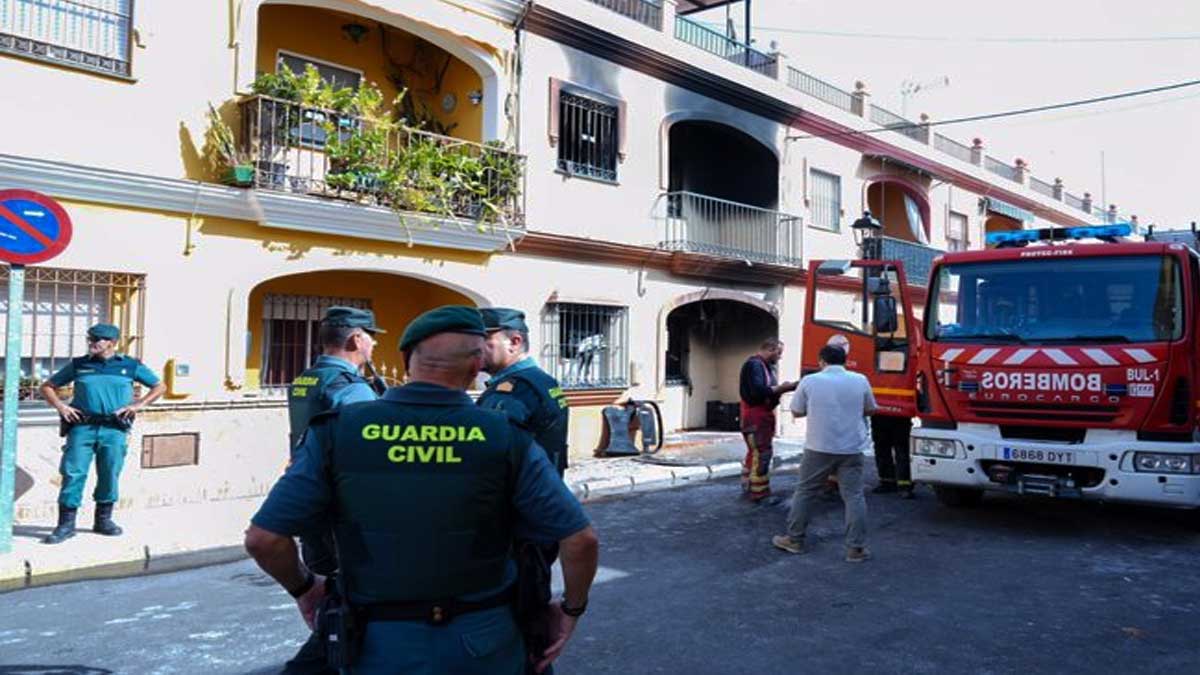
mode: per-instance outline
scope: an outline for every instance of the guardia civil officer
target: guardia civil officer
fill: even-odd
[[[523,311],[507,308],[485,308],[480,310],[488,333],[485,345],[484,370],[491,375],[485,390],[478,400],[478,406],[503,412],[512,420],[532,433],[534,438],[545,451],[561,477],[567,466],[569,410],[558,381],[539,367],[529,355],[529,333]]]
[[[363,377],[362,370],[370,363],[377,335],[386,332],[377,326],[373,311],[341,306],[327,308],[318,328],[318,338],[322,352],[313,365],[294,379],[288,389],[289,431],[290,445],[293,449],[313,417],[320,413],[352,403],[376,400],[379,389]],[[317,573],[327,576],[337,571],[337,561],[329,532],[319,536],[302,538],[301,551],[305,565]],[[323,648],[316,634],[312,634],[293,658],[285,666],[283,672],[288,675],[317,675],[335,672],[327,668]]]
[[[529,355],[529,333],[523,312],[509,308],[485,308],[480,310],[488,333],[485,345],[484,370],[492,376],[478,402],[478,406],[502,412],[514,423],[533,434],[535,440],[546,452],[561,478],[566,468],[569,410],[557,380],[541,369]],[[519,541],[517,554],[520,575],[527,581],[525,602],[530,615],[518,617],[528,646],[534,648],[546,640],[538,618],[551,595],[551,579],[550,568],[558,554],[557,543],[539,545],[533,542]],[[528,587],[536,583],[536,592]],[[546,672],[554,672],[550,666]]]
[[[294,447],[311,420],[316,414],[350,403],[375,400],[378,392],[360,373],[370,361],[376,341],[374,336],[385,332],[376,325],[374,314],[369,310],[338,306],[328,308],[318,327],[318,337],[323,352],[312,366],[293,380],[288,390],[289,430],[290,447]]]
[[[71,360],[40,387],[40,393],[47,402],[58,411],[66,431],[60,470],[62,481],[58,503],[59,510],[57,527],[42,542],[55,545],[75,535],[77,510],[80,506],[89,468],[94,458],[97,469],[97,482],[93,495],[96,505],[93,532],[109,536],[121,535],[122,529],[112,521],[113,507],[119,496],[118,490],[119,478],[126,452],[128,433],[136,413],[163,395],[167,389],[159,377],[136,358],[116,353],[120,332],[116,325],[96,324],[87,330],[88,354]],[[60,399],[56,390],[74,382],[73,395],[69,404]],[[134,381],[150,388],[141,398],[134,400]]]
[[[410,323],[401,340],[410,383],[388,391],[380,401],[349,405],[315,417],[296,451],[294,460],[253,519],[244,543],[258,564],[296,598],[303,618],[312,625],[315,608],[325,595],[323,580],[304,567],[298,556],[292,537],[332,529],[336,537],[342,587],[364,625],[354,673],[468,673],[518,675],[524,670],[525,650],[510,607],[515,574],[511,545],[516,532],[539,541],[560,541],[565,587],[564,598],[552,604],[549,648],[537,656],[540,671],[560,654],[585,609],[598,558],[598,541],[586,515],[535,442],[499,413],[478,408],[464,392],[482,368],[485,332],[482,318],[473,307],[447,306],[425,313]]]

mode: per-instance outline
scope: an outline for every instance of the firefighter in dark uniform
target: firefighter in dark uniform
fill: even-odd
[[[74,536],[77,511],[81,503],[89,468],[94,459],[97,470],[97,483],[93,495],[96,505],[93,532],[109,536],[121,535],[122,529],[112,521],[113,506],[118,499],[118,484],[127,448],[128,433],[137,412],[164,394],[167,389],[158,376],[136,358],[116,353],[116,347],[120,337],[119,327],[111,324],[97,324],[87,330],[88,355],[72,359],[41,386],[40,392],[45,400],[60,413],[66,437],[60,468],[62,483],[59,499],[59,516],[56,528],[42,542],[54,545]],[[75,385],[70,405],[57,396],[57,389],[71,383]],[[135,382],[151,388],[138,401],[133,399]]]
[[[408,326],[400,343],[410,382],[387,392],[382,400],[346,406],[316,417],[302,439],[293,462],[271,492],[246,533],[246,547],[258,564],[296,598],[301,614],[310,625],[327,589],[324,580],[307,569],[299,559],[292,537],[332,530],[336,533],[340,588],[345,592],[359,635],[343,635],[325,644],[359,645],[353,658],[353,673],[520,675],[525,669],[526,652],[510,606],[516,573],[511,544],[517,533],[540,541],[560,543],[565,588],[563,599],[550,605],[551,646],[535,657],[541,670],[560,654],[584,610],[598,560],[598,541],[585,513],[532,438],[498,413],[477,407],[465,392],[483,365],[485,327],[477,309],[450,305],[422,314]],[[323,630],[337,630],[328,610],[322,612]]]
[[[871,431],[875,453],[875,461],[880,482],[871,492],[878,494],[899,492],[900,498],[912,500],[915,496],[911,475],[909,444],[912,426],[912,418],[877,414],[871,420]]]
[[[506,308],[485,308],[480,310],[488,333],[485,349],[484,370],[492,376],[478,402],[481,407],[501,411],[514,422],[531,432],[538,443],[545,451],[561,477],[567,467],[569,410],[561,388],[555,378],[541,369],[529,354],[529,334],[523,311]]]
[[[327,309],[318,327],[318,340],[323,351],[313,365],[294,379],[288,390],[289,430],[289,445],[293,450],[312,419],[319,414],[352,403],[377,400],[383,385],[377,378],[369,382],[362,374],[362,369],[370,363],[377,335],[385,332],[376,325],[373,311],[335,305]],[[327,533],[321,536],[301,538],[301,552],[306,565],[317,573],[328,577],[337,570],[337,562],[331,536]],[[312,634],[293,659],[286,664],[283,672],[288,675],[334,674],[327,666],[323,648],[316,635]]]

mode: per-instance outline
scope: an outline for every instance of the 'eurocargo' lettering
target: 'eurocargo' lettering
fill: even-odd
[[[1099,392],[1103,390],[1101,373],[1058,373],[1036,372],[985,372],[981,374],[980,388],[989,389],[1030,391],[1052,391]]]

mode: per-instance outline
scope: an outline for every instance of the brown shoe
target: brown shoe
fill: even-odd
[[[772,538],[772,544],[779,549],[794,554],[802,554],[806,552],[805,546],[803,541],[797,541],[786,535],[777,535]]]
[[[846,562],[855,563],[861,563],[871,558],[871,552],[865,547],[850,547],[847,552],[846,558]]]

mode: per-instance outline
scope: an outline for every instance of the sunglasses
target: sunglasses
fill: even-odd
[[[107,340],[106,338],[102,338],[91,336],[87,336],[85,340],[89,343],[95,343]]]

